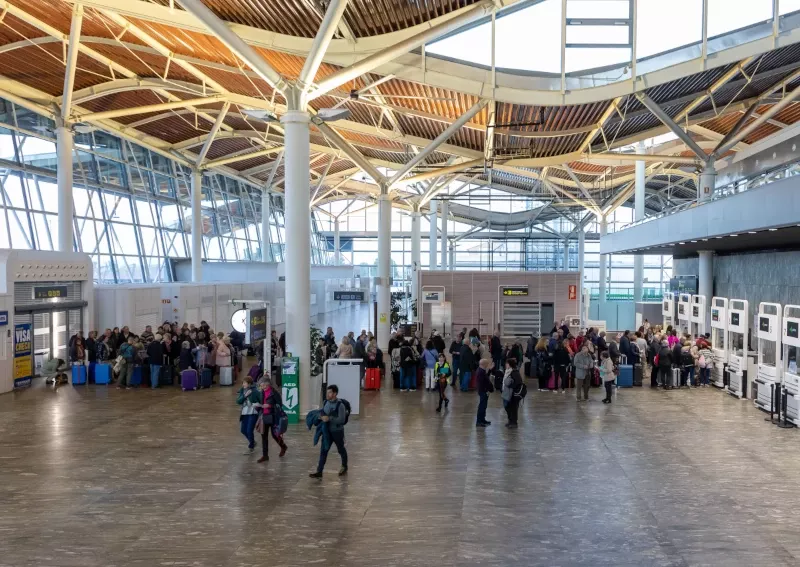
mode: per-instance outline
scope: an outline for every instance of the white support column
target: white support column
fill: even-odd
[[[57,154],[58,222],[58,251],[63,252],[73,252],[73,246],[73,134],[69,128],[61,126],[56,128]]]
[[[430,200],[430,216],[429,218],[430,222],[429,245],[429,270],[437,270],[438,246],[437,217],[437,200]]]
[[[441,217],[442,221],[441,226],[441,268],[444,270],[448,270],[447,246],[448,242],[448,226],[449,202],[446,200],[442,200],[442,210]]]
[[[412,304],[417,301],[417,318],[414,320],[421,320],[421,303],[418,302],[419,292],[419,276],[421,252],[421,231],[420,227],[421,221],[421,213],[416,211],[411,213],[411,262],[412,266],[411,275],[412,280],[411,291],[411,296]]]
[[[451,242],[449,245],[448,269],[452,271],[455,269],[455,246],[456,245]]]
[[[709,250],[698,251],[699,261],[698,282],[699,294],[705,296],[707,306],[711,306],[711,299],[713,295],[713,260],[714,252]]]
[[[300,391],[299,412],[301,419],[307,414],[318,393],[311,392],[310,371],[310,266],[311,262],[310,225],[310,184],[309,179],[310,143],[309,116],[305,111],[289,110],[280,118],[285,131],[285,152],[284,156],[285,178],[285,228],[286,232],[285,279],[286,343],[288,352],[299,358],[300,364],[299,387]]]
[[[192,174],[191,191],[191,214],[192,218],[191,227],[191,250],[192,282],[198,282],[202,281],[202,234],[203,228],[201,204],[202,200],[202,172],[199,170],[193,170]]]
[[[645,215],[646,186],[645,169],[646,165],[644,161],[636,161],[635,166],[635,181],[634,220],[638,221],[644,219]],[[634,301],[641,301],[643,293],[644,265],[644,256],[638,254],[634,256]],[[645,154],[645,146],[644,141],[639,141],[637,148],[637,154]]]
[[[600,254],[599,265],[599,301],[601,304],[606,302],[606,290],[607,268],[608,255]],[[600,234],[601,238],[607,234],[607,221],[605,216],[600,218]]]
[[[388,352],[388,345],[391,329],[390,291],[391,287],[390,271],[391,261],[391,213],[392,209],[390,196],[383,192],[379,197],[378,253],[378,278],[377,293],[378,313],[377,334],[378,346],[384,352]]]
[[[341,247],[340,242],[340,222],[338,218],[334,222],[334,265],[337,266],[341,265],[341,258],[340,251]]]
[[[710,199],[715,189],[717,173],[712,163],[707,163],[701,172],[699,178],[699,185],[697,197],[698,201],[705,201]]]
[[[564,242],[563,267],[562,268],[563,271],[569,271],[569,239],[565,237]]]
[[[581,324],[584,324],[583,318],[584,308],[583,302],[584,274],[585,244],[585,233],[583,228],[579,226],[578,241],[578,260],[579,282],[578,290],[579,312],[579,317],[581,317]]]
[[[269,192],[265,190],[262,193],[262,206],[261,229],[261,252],[262,262],[269,262],[272,258],[270,241],[271,241],[270,223],[271,211],[271,200]]]

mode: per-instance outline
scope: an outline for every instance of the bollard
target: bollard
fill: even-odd
[[[770,416],[769,418],[765,418],[765,422],[766,421],[774,422],[774,392],[775,386],[774,384],[770,384],[771,394]]]
[[[792,423],[788,422],[786,418],[786,410],[788,402],[788,392],[784,387],[783,392],[782,400],[783,416],[783,422],[780,421],[780,412],[779,417],[778,427],[783,428],[792,428],[796,426]],[[780,404],[780,398],[779,401]]]

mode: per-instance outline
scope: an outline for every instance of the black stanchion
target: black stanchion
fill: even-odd
[[[792,428],[796,426],[792,423],[788,422],[786,418],[786,412],[788,400],[788,392],[784,387],[783,392],[782,400],[783,418],[783,422],[780,421],[780,414],[779,419],[778,427],[783,428]]]
[[[775,386],[774,384],[770,384],[771,394],[770,416],[771,417],[765,418],[765,422],[766,421],[774,422],[774,394]]]

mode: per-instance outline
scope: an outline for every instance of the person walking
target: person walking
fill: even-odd
[[[442,405],[444,402],[445,408],[449,405],[449,400],[446,395],[446,389],[448,384],[448,380],[452,372],[449,364],[447,363],[445,353],[440,353],[434,371],[438,385],[439,395],[439,404],[436,411],[441,412]]]
[[[242,406],[240,414],[240,428],[241,432],[246,438],[248,442],[248,449],[246,453],[248,455],[254,452],[256,443],[254,436],[254,432],[262,399],[257,389],[253,385],[253,379],[246,375],[243,380],[243,385],[237,393],[237,398],[236,403]]]
[[[269,461],[269,438],[271,436],[281,449],[278,457],[283,457],[288,448],[283,439],[283,435],[280,428],[280,419],[283,412],[281,396],[277,388],[273,388],[271,377],[265,376],[259,380],[258,385],[259,394],[261,399],[261,405],[259,418],[262,422],[263,428],[261,435],[262,441],[262,456],[258,459],[258,463]]]
[[[588,401],[591,381],[592,370],[595,366],[593,358],[589,353],[588,345],[583,344],[580,351],[575,356],[573,362],[575,368],[576,390],[577,401]]]
[[[601,378],[605,388],[606,396],[602,401],[607,404],[612,402],[612,396],[614,381],[616,377],[614,371],[614,365],[608,352],[603,352],[601,355],[601,361],[599,369]]]
[[[326,400],[322,412],[321,420],[327,423],[331,444],[321,443],[320,456],[316,472],[308,475],[312,478],[322,478],[328,453],[332,445],[336,446],[341,459],[341,467],[339,471],[339,476],[347,475],[348,468],[348,454],[345,447],[345,438],[344,427],[347,420],[347,415],[344,403],[338,399],[339,390],[337,385],[333,384],[326,389]]]
[[[522,379],[517,367],[517,359],[511,358],[506,361],[502,395],[504,405],[508,418],[507,428],[514,429],[518,428],[518,410],[520,398],[514,395],[519,389],[522,384]]]
[[[439,353],[435,348],[432,341],[428,340],[422,354],[422,358],[424,363],[425,381],[426,392],[438,391],[438,377],[435,372],[435,368],[439,357]]]
[[[489,395],[494,389],[489,373],[492,363],[489,359],[484,358],[479,363],[479,367],[477,371],[477,382],[479,401],[477,412],[476,427],[485,427],[492,424],[486,420],[486,413]]]
[[[154,340],[147,345],[146,350],[150,365],[150,373],[151,389],[156,389],[159,384],[159,380],[164,359],[164,355],[161,335],[155,335]]]

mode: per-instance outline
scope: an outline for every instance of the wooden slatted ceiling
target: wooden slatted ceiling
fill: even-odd
[[[62,61],[63,52],[61,43],[51,43],[40,45],[33,45],[8,52],[0,56],[0,74],[6,78],[18,81],[28,86],[38,89],[51,95],[60,95],[63,90],[65,67]],[[75,90],[90,87],[106,82],[111,79],[108,69],[86,56],[79,54],[75,76]]]
[[[256,145],[254,140],[242,137],[236,138],[228,138],[214,141],[209,149],[207,156],[208,161],[222,158],[251,148],[256,151],[264,146]],[[193,151],[198,152],[203,145],[193,147]],[[264,164],[272,158],[264,157]]]
[[[705,122],[702,126],[723,134],[731,130],[734,125],[741,117],[741,113],[730,113]],[[780,128],[771,124],[765,123],[760,126],[753,132],[744,138],[744,142],[751,144],[781,130]],[[772,105],[766,105],[759,107],[759,112],[764,112]],[[744,126],[752,124],[757,118],[750,118]]]

